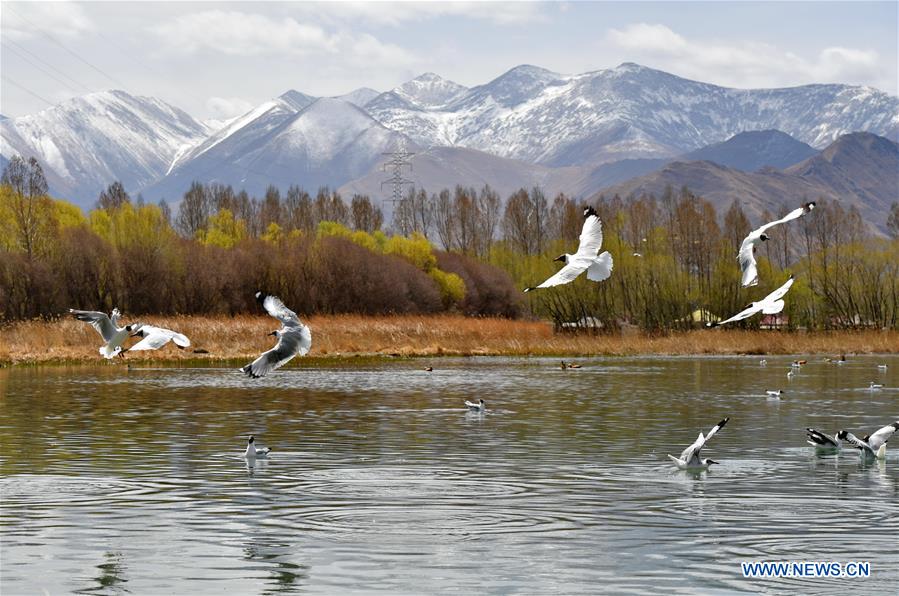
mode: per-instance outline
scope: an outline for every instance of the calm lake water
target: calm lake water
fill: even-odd
[[[737,593],[896,594],[899,579],[899,435],[884,461],[864,463],[855,452],[819,457],[805,444],[804,427],[811,426],[832,434],[843,427],[863,435],[899,418],[899,357],[858,357],[839,367],[814,358],[790,381],[786,376],[791,357],[768,357],[764,368],[757,357],[577,359],[583,369],[561,371],[558,360],[482,358],[328,363],[302,359],[262,380],[245,379],[235,369],[127,369],[124,363],[97,367],[0,369],[1,590],[3,594],[77,593],[194,594],[346,593],[350,592],[495,594],[650,593]],[[871,561],[871,577],[864,579],[744,579],[740,561]],[[703,453],[723,464],[698,474],[677,471],[668,460],[726,415],[732,419]],[[250,433],[274,449],[270,459],[249,468],[241,455]],[[468,414],[463,399],[486,399],[487,414]],[[787,390],[781,401],[765,399],[766,388]],[[872,379],[886,386],[881,391],[866,390]]]

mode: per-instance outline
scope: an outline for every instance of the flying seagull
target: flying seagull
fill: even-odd
[[[791,212],[782,218],[766,224],[751,232],[742,242],[738,255],[738,259],[742,273],[742,287],[758,285],[758,276],[755,255],[755,250],[757,246],[769,238],[765,232],[772,227],[798,218],[815,208],[815,202],[809,202]]]
[[[481,412],[485,411],[486,407],[486,403],[483,399],[479,399],[478,403],[474,403],[467,400],[466,399],[465,404],[470,411],[477,412]]]
[[[251,435],[248,440],[247,447],[244,455],[246,459],[265,458],[272,449],[268,447],[260,449],[256,448],[255,443],[254,445],[255,437]]]
[[[700,451],[709,439],[710,439],[728,422],[729,418],[724,418],[705,436],[700,432],[696,441],[684,450],[679,458],[677,458],[669,454],[668,456],[680,470],[691,469],[706,469],[712,464],[717,464],[720,462],[705,458],[700,458]]]
[[[578,251],[574,254],[563,254],[553,260],[566,263],[558,272],[536,287],[525,288],[525,293],[540,288],[545,288],[570,283],[586,270],[588,279],[597,282],[607,279],[611,274],[613,267],[613,259],[607,250],[597,256],[603,241],[602,224],[595,210],[590,206],[584,209],[585,219],[579,241]]]
[[[311,333],[308,327],[300,322],[296,314],[285,306],[279,298],[258,291],[255,296],[260,303],[271,316],[282,322],[282,328],[269,334],[278,338],[277,344],[271,349],[265,352],[253,362],[239,369],[251,378],[259,378],[282,366],[298,354],[305,355],[311,347],[312,341]]]
[[[99,348],[99,353],[107,359],[111,359],[118,355],[123,357],[122,351],[122,344],[137,325],[129,325],[121,328],[117,327],[120,312],[114,308],[110,316],[98,311],[85,311],[68,309],[78,320],[90,323],[93,328],[98,332],[106,343],[103,347]]]
[[[131,334],[133,338],[138,336],[144,338],[136,344],[130,347],[127,351],[157,350],[171,341],[181,350],[190,346],[190,340],[184,335],[174,331],[149,325],[137,324]]]
[[[832,437],[817,430],[812,428],[806,428],[808,438],[807,443],[813,446],[819,451],[840,451],[842,447],[842,442],[838,436]]]
[[[886,454],[886,444],[895,431],[899,429],[899,422],[894,422],[861,439],[842,429],[837,435],[837,439],[848,441],[863,454],[867,457],[875,457],[879,459],[884,459]]]
[[[707,323],[706,327],[715,327],[736,321],[742,320],[761,312],[765,314],[776,314],[782,311],[785,304],[782,299],[793,284],[794,280],[792,274],[789,279],[780,287],[758,302],[753,302],[742,311],[728,319],[720,322],[711,322]]]

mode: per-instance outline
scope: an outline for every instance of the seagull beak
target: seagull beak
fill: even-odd
[[[274,331],[269,333],[268,332],[267,336],[276,336],[278,332]]]
[[[709,465],[714,464],[719,464],[721,463],[710,459],[708,459],[707,462]]]

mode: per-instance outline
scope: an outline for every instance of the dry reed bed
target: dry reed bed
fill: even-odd
[[[899,353],[899,331],[834,332],[809,334],[734,330],[698,330],[655,337],[645,336],[553,334],[550,324],[543,322],[472,318],[451,315],[374,317],[338,315],[308,318],[314,340],[310,357],[338,357],[360,355],[389,356],[496,355],[572,356],[658,354],[676,355],[699,354],[786,354]],[[266,335],[279,325],[275,320],[262,316],[212,317],[152,316],[142,319],[157,325],[178,330],[188,335],[194,343],[190,349],[178,350],[171,344],[158,351],[127,354],[127,359],[137,361],[238,360],[252,358],[273,345],[273,338]],[[98,361],[99,336],[86,324],[66,318],[53,321],[26,321],[0,327],[0,362],[16,364],[58,363],[86,363]]]

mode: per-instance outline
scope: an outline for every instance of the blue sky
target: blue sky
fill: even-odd
[[[2,2],[0,6],[0,69],[0,112],[10,117],[34,112],[72,96],[110,88],[159,97],[201,118],[227,118],[292,88],[314,95],[336,95],[364,86],[384,91],[428,70],[467,86],[484,83],[519,64],[527,63],[570,74],[612,67],[627,60],[705,82],[745,88],[789,86],[817,82],[867,84],[897,95],[898,2],[471,2],[461,3],[425,2],[244,3],[198,2],[38,3]]]

